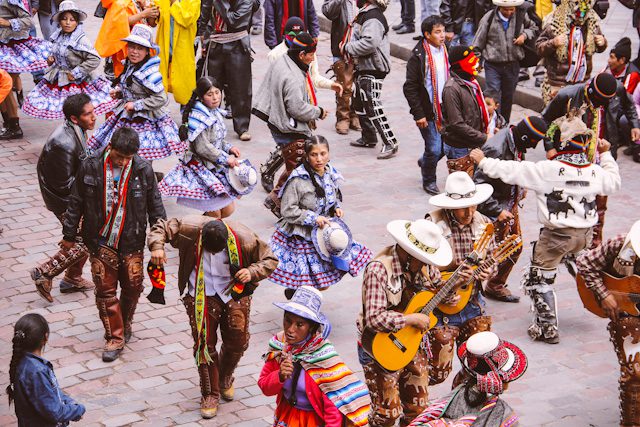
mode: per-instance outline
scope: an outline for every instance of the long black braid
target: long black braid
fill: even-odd
[[[179,131],[179,136],[181,141],[186,141],[188,137],[188,119],[197,101],[201,101],[205,94],[212,88],[221,88],[217,81],[217,80],[210,76],[204,76],[199,78],[196,84],[196,87],[192,93],[191,97],[185,106],[182,115],[182,122]]]
[[[321,198],[325,198],[325,191],[323,185],[317,181],[315,172],[311,166],[308,161],[308,156],[312,149],[316,146],[321,145],[325,145],[328,151],[329,149],[329,144],[327,140],[324,136],[315,135],[305,141],[305,155],[302,161],[302,164],[309,175],[312,183],[315,189],[316,197]]]
[[[8,396],[9,406],[15,398],[15,385],[18,365],[22,360],[27,352],[32,352],[43,347],[49,333],[49,327],[45,318],[39,314],[35,313],[30,313],[21,317],[16,323],[14,329],[14,335],[12,340],[13,346],[13,351],[10,363],[9,374],[10,382],[6,388],[6,392]]]

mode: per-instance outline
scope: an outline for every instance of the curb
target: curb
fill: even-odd
[[[544,106],[539,90],[534,90],[518,86],[514,95],[514,103],[526,108],[537,112],[541,112]],[[394,57],[406,61],[410,58],[412,49],[404,47],[396,43],[391,42],[390,45],[390,54]],[[318,14],[319,22],[321,31],[328,33],[330,33],[331,27],[331,22],[327,18],[320,14]],[[481,83],[484,83],[484,76],[480,75],[478,79]]]

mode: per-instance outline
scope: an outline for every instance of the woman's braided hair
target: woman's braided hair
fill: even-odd
[[[35,313],[30,313],[21,317],[16,323],[14,329],[14,335],[12,340],[13,346],[13,351],[10,363],[9,374],[10,382],[6,389],[10,406],[15,397],[15,385],[18,365],[22,360],[27,352],[32,352],[41,348],[44,344],[49,333],[49,326],[46,320],[42,315]]]
[[[314,135],[305,141],[305,145],[304,149],[305,153],[305,157],[303,158],[302,163],[305,169],[309,175],[315,190],[316,196],[320,198],[325,198],[325,191],[323,185],[317,182],[315,174],[311,166],[308,161],[308,156],[311,151],[315,146],[324,145],[329,151],[329,144],[327,140],[324,136]]]
[[[188,119],[197,101],[201,101],[205,94],[213,87],[218,88],[222,87],[218,84],[217,80],[210,76],[204,76],[199,78],[196,84],[196,87],[192,93],[191,97],[185,106],[182,115],[182,122],[179,131],[179,136],[181,141],[186,141],[188,137]]]

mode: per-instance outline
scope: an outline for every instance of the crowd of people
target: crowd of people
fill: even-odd
[[[401,34],[415,32],[415,1],[402,0],[402,22],[390,28],[385,15],[388,0],[324,0],[321,11],[331,22],[330,46],[335,80],[323,76],[318,67],[318,18],[313,1],[247,0],[103,0],[93,13],[104,20],[94,45],[82,30],[88,15],[71,0],[0,0],[0,109],[4,121],[0,140],[23,138],[18,111],[38,119],[62,121],[44,144],[36,169],[44,204],[61,222],[63,239],[57,252],[30,271],[37,293],[51,304],[54,278],[64,273],[60,293],[94,291],[98,315],[104,327],[103,362],[117,360],[132,337],[134,319],[146,272],[151,282],[150,303],[165,304],[167,243],[179,251],[177,284],[193,337],[193,354],[201,385],[200,414],[207,419],[215,417],[221,400],[234,400],[234,372],[248,347],[252,296],[263,279],[284,287],[282,330],[269,341],[257,385],[266,396],[278,396],[273,426],[515,426],[519,418],[500,395],[527,370],[527,357],[521,349],[495,335],[484,298],[507,303],[519,302],[506,283],[523,249],[519,209],[528,189],[535,196],[541,230],[521,283],[535,313],[526,334],[549,345],[561,342],[554,283],[561,263],[580,274],[603,316],[611,318],[609,330],[620,365],[621,426],[640,426],[640,354],[630,342],[639,340],[640,317],[622,305],[619,295],[633,289],[611,290],[606,277],[627,278],[640,272],[640,220],[626,235],[603,241],[607,197],[622,188],[616,157],[621,146],[640,163],[640,59],[631,61],[631,40],[625,36],[610,49],[607,69],[593,73],[593,56],[606,51],[608,43],[599,25],[604,6],[591,0],[485,1],[422,0],[421,33],[407,63],[403,92],[425,145],[419,161],[423,188],[435,208],[416,220],[392,220],[386,225],[393,242],[375,254],[353,236],[344,218],[341,172],[332,165],[329,139],[316,133],[317,121],[328,119],[328,109],[318,105],[317,88],[336,92],[336,134],[361,133],[351,146],[380,149],[376,158],[387,159],[397,154],[400,145],[380,102],[385,77],[391,72],[389,29]],[[45,317],[30,312],[15,323],[7,393],[21,425],[54,426],[80,420],[86,408],[62,392],[44,352],[50,333]],[[362,272],[362,309],[357,321],[358,358],[363,370],[364,382],[343,362],[329,338],[332,324],[322,310],[322,291]],[[260,181],[268,193],[263,206],[278,218],[268,243],[232,217]],[[229,142],[227,122],[241,141],[250,141],[251,115],[266,123],[276,146],[258,171],[245,155],[247,150]],[[535,65],[545,106],[542,113],[511,121],[515,87]],[[270,66],[253,97],[251,36],[263,32]],[[434,400],[428,388],[448,379],[456,353],[461,363],[450,394]],[[167,219],[163,198],[200,213]],[[153,161],[176,155],[178,163],[165,175],[153,169]],[[436,185],[436,165],[444,156],[449,170],[443,192]],[[547,159],[536,162],[525,161],[526,151],[542,145]],[[168,114],[169,92],[182,109],[179,124]],[[32,74],[36,87],[24,96],[20,74]],[[36,37],[32,15],[38,13],[43,39]],[[82,277],[89,260],[92,280]],[[97,115],[106,119],[95,131]],[[145,267],[144,247],[151,253]]]

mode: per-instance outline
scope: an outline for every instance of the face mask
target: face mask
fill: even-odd
[[[475,77],[478,73],[479,59],[476,54],[472,52],[466,57],[458,63],[461,69],[465,72]]]

